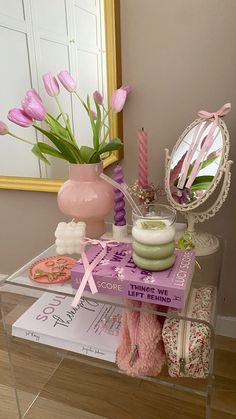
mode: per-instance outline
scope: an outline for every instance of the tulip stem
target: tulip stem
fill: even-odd
[[[28,140],[22,138],[10,132],[8,132],[8,134],[15,138],[20,140],[26,143],[34,146],[36,144],[34,143],[33,143]]]
[[[102,127],[105,123],[105,121],[108,116],[110,112],[111,108],[110,107],[107,111],[105,108],[104,106],[104,108],[105,114],[101,122],[101,125]]]
[[[74,144],[76,144],[75,139],[74,141],[73,133],[72,133],[70,125],[67,118],[66,117],[64,112],[63,111],[60,103],[57,96],[54,96],[55,99],[59,109],[62,117],[64,121],[65,125]]]
[[[89,110],[86,104],[83,100],[79,95],[76,90],[75,92],[74,90],[75,95],[77,96],[79,100],[86,110],[88,113],[89,111]]]
[[[109,134],[111,126],[107,129],[107,131],[102,141],[101,141],[99,149],[103,149],[102,148],[104,145]]]
[[[112,124],[112,120],[111,118],[110,125],[108,128],[105,123],[105,120],[109,114],[109,113],[111,109],[110,107],[106,112],[106,113],[102,121],[102,125],[106,126],[107,127],[107,130],[103,139],[100,144],[99,149],[101,149],[104,145],[111,129]]]

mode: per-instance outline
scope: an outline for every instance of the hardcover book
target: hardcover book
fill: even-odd
[[[115,362],[116,352],[118,341],[118,333],[120,325],[121,315],[121,309],[111,305],[98,303],[94,301],[90,301],[83,297],[76,308],[71,308],[72,297],[68,297],[63,295],[48,293],[44,293],[12,326],[12,335],[18,337],[89,356],[109,361]]]
[[[139,268],[135,265],[132,259],[132,245],[129,243],[120,243],[117,247],[107,247],[107,254],[96,267],[93,271],[93,277],[100,293],[126,297],[127,298],[177,308],[183,308],[189,291],[194,271],[195,259],[194,251],[186,251],[176,250],[176,260],[174,265],[170,268],[166,270],[158,272],[147,271]],[[81,258],[71,270],[72,287],[78,289],[82,278],[84,274],[84,267]],[[92,245],[86,253],[89,262],[90,264],[101,251],[101,245]],[[90,290],[88,283],[85,289]]]

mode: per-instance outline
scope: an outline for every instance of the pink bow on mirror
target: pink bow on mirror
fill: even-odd
[[[208,119],[215,118],[217,121],[218,124],[218,117],[222,117],[228,114],[231,110],[231,103],[226,103],[217,111],[212,113],[207,111],[202,110],[198,112],[198,116],[202,119],[206,120]]]

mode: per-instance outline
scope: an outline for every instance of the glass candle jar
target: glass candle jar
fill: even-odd
[[[175,228],[174,224],[176,219],[176,211],[170,206],[159,204],[151,204],[147,205],[143,205],[139,207],[141,214],[132,213],[132,218],[133,222],[132,233],[133,259],[136,265],[140,268],[153,271],[158,271],[170,268],[175,263],[175,240]]]

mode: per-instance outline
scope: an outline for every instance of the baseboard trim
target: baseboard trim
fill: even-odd
[[[216,334],[228,337],[236,338],[236,317],[224,316],[217,316],[216,329]]]

